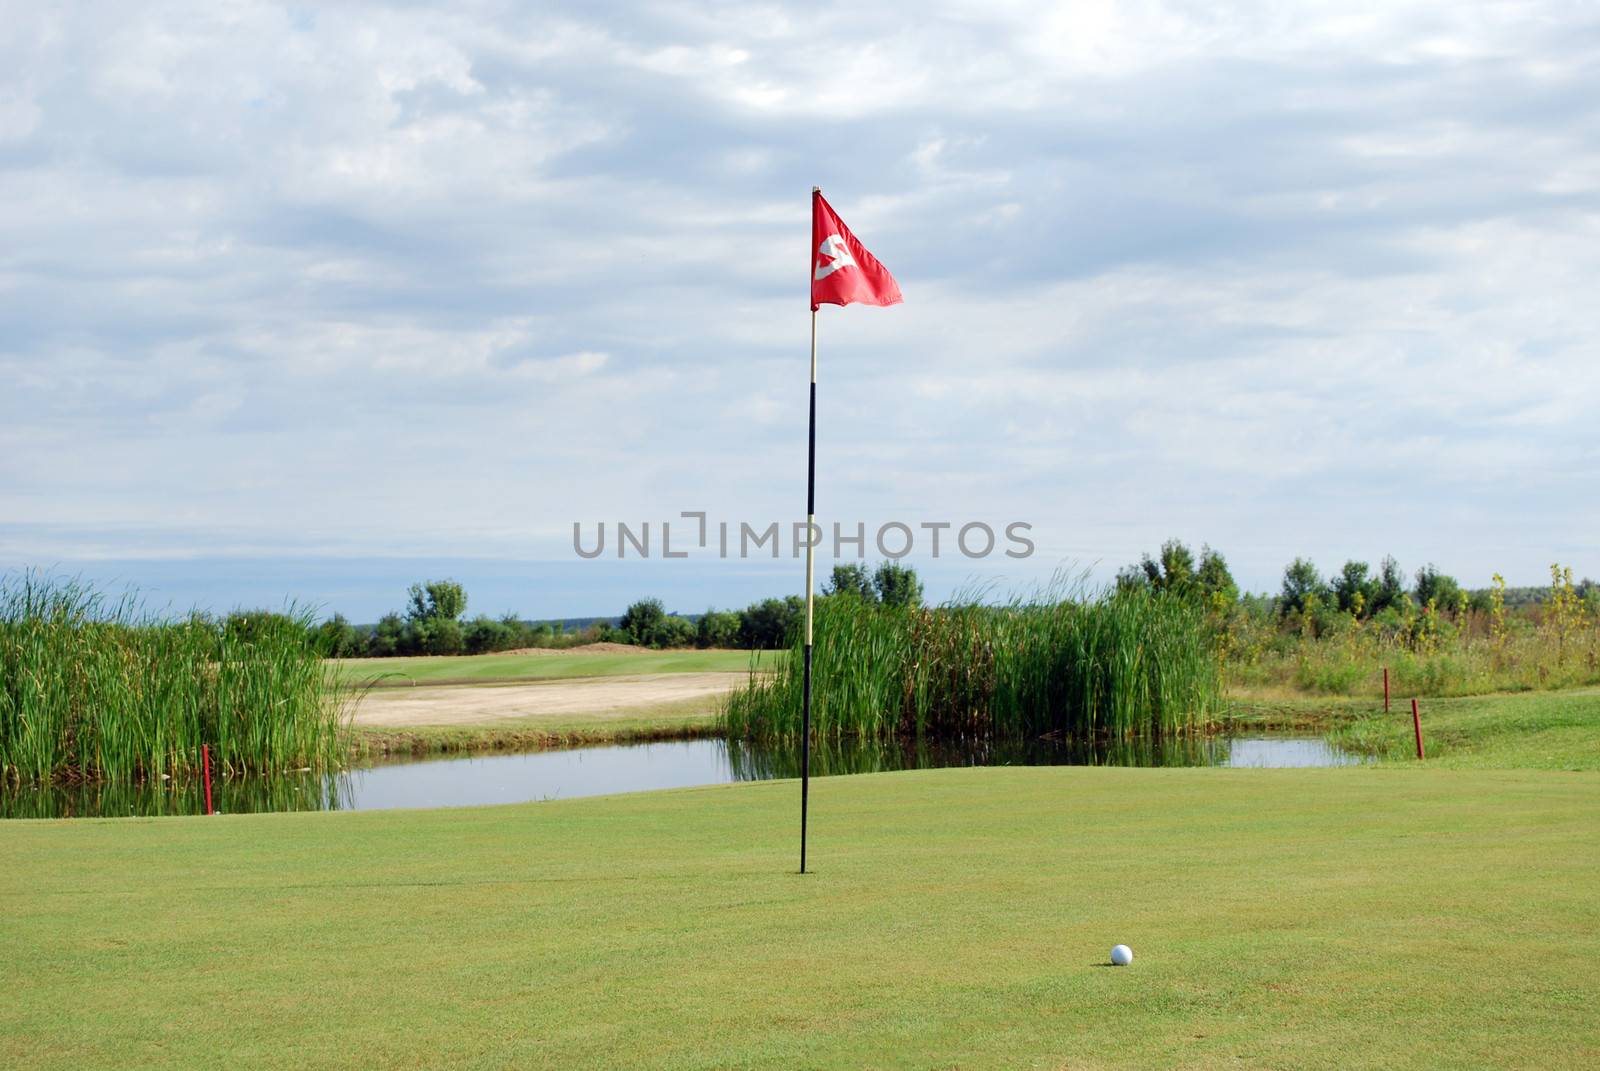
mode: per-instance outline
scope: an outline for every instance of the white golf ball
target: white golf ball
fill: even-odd
[[[1110,957],[1113,964],[1119,966],[1126,966],[1132,963],[1133,957],[1132,949],[1123,944],[1118,944],[1111,949]]]

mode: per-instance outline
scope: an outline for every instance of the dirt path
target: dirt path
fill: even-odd
[[[486,724],[503,720],[592,714],[599,718],[662,705],[705,698],[708,711],[713,700],[749,678],[746,672],[702,672],[575,678],[513,684],[425,686],[371,690],[359,704],[355,718],[356,725],[391,727]]]

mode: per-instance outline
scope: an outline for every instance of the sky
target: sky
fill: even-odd
[[[1028,523],[1030,558],[909,555],[936,600],[973,587],[1017,591],[1063,570],[1101,581],[1170,537],[1220,549],[1245,589],[1274,590],[1289,559],[1431,562],[1470,585],[1543,583],[1554,561],[1600,576],[1600,8],[1588,3],[1325,3],[285,4],[248,2],[36,5],[0,0],[0,571],[39,568],[137,587],[157,604],[217,608],[297,602],[371,621],[423,576],[456,576],[478,610],[542,617],[615,613],[643,594],[690,612],[803,589],[795,559],[659,558],[660,524],[689,511],[757,527],[804,518],[810,189],[814,184],[900,282],[905,304],[819,313],[818,515],[825,524]],[[645,562],[574,554],[573,524],[591,540],[599,522],[653,525],[657,556]]]

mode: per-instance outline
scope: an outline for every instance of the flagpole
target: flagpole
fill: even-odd
[[[814,591],[814,554],[817,531],[815,524],[815,472],[817,353],[816,347],[817,309],[814,303],[811,310],[811,347],[808,430],[805,631],[803,654],[802,768],[800,874],[806,873],[806,860],[811,724],[813,653]],[[813,186],[813,234],[811,245],[815,242],[816,203],[821,187]],[[815,248],[807,263],[814,264]]]

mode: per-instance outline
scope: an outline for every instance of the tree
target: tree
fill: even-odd
[[[736,646],[739,640],[740,620],[738,613],[708,609],[699,620],[696,631],[696,645],[702,648],[719,648]]]
[[[1305,609],[1308,597],[1320,602],[1326,598],[1326,591],[1319,573],[1311,561],[1297,557],[1285,570],[1280,601],[1280,612],[1286,614],[1293,611],[1301,611]]]
[[[740,647],[768,650],[786,648],[803,625],[804,603],[797,595],[782,599],[772,598],[753,604],[740,613]]]
[[[374,656],[387,657],[411,653],[414,646],[405,622],[397,613],[390,613],[381,618],[376,627],[369,649]]]
[[[1239,593],[1238,588],[1222,554],[1203,544],[1200,563],[1196,576],[1196,583],[1210,604],[1230,606],[1238,601]]]
[[[695,624],[682,616],[671,614],[663,617],[652,630],[649,636],[648,645],[654,648],[669,648],[693,646],[696,641],[697,632]]]
[[[417,622],[439,618],[453,620],[458,619],[467,607],[467,597],[462,585],[452,580],[430,580],[412,585],[408,590],[410,602],[407,615],[410,620]]]
[[[1432,602],[1439,610],[1450,610],[1455,609],[1460,592],[1460,585],[1454,578],[1440,572],[1433,564],[1429,563],[1417,571],[1414,595],[1420,605],[1426,607]]]
[[[1145,588],[1149,587],[1150,581],[1140,563],[1126,565],[1116,573],[1115,583],[1118,590]]]
[[[464,632],[464,648],[468,654],[479,654],[510,649],[516,633],[504,622],[494,620],[484,615],[479,615],[466,625]]]
[[[460,622],[451,617],[435,616],[412,623],[412,628],[416,638],[416,644],[421,653],[428,655],[457,655],[464,651],[464,635]]]
[[[894,607],[920,606],[923,598],[923,587],[914,569],[891,561],[883,561],[873,573],[873,583],[879,599],[884,605]]]
[[[1180,541],[1173,539],[1163,543],[1160,552],[1159,565],[1146,554],[1142,561],[1142,568],[1154,588],[1181,593],[1190,589],[1195,581],[1194,559],[1188,547]]]
[[[324,657],[333,658],[360,657],[366,646],[366,637],[341,614],[335,613],[331,618],[323,622],[314,630],[313,638]]]
[[[1386,556],[1381,562],[1379,575],[1371,603],[1371,613],[1375,614],[1385,609],[1402,607],[1407,600],[1403,574],[1393,556]]]
[[[1369,567],[1367,563],[1350,560],[1343,564],[1340,574],[1333,581],[1332,592],[1340,611],[1364,618],[1373,611],[1379,588],[1379,582],[1369,577]]]
[[[1138,565],[1126,567],[1117,576],[1118,588],[1142,587],[1182,594],[1201,592],[1209,597],[1213,592],[1223,592],[1229,603],[1237,599],[1237,589],[1220,554],[1203,546],[1200,573],[1196,568],[1192,551],[1180,540],[1172,539],[1162,543],[1158,560],[1145,553]],[[1203,581],[1201,571],[1207,574]]]
[[[633,603],[624,614],[619,624],[620,631],[629,637],[628,642],[641,646],[649,646],[657,629],[666,615],[663,605],[659,599],[647,598]]]
[[[829,580],[824,584],[823,595],[828,596],[844,594],[858,597],[870,602],[876,602],[878,596],[873,584],[873,580],[865,565],[861,563],[834,564]]]

